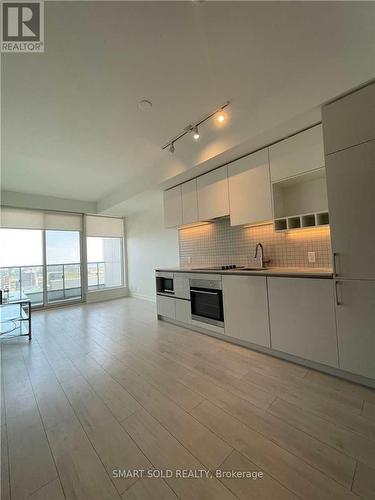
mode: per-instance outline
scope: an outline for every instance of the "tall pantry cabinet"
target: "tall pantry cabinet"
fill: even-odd
[[[371,84],[325,106],[323,110],[323,128],[326,163],[327,187],[335,277],[336,303],[336,314],[340,369],[369,378],[375,379],[375,84]]]

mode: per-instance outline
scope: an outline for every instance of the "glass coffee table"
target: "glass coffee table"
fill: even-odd
[[[19,336],[27,336],[31,341],[31,301],[26,295],[21,292],[13,292],[15,293],[10,293],[8,298],[0,304],[0,340],[7,339]]]

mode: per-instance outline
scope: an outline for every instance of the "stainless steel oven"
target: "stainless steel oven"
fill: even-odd
[[[223,305],[222,286],[221,279],[190,279],[191,316],[193,320],[203,323],[213,325],[222,328],[224,327],[224,318]]]
[[[174,285],[174,277],[172,272],[156,272],[156,284],[157,294],[162,295],[173,295],[175,294]]]

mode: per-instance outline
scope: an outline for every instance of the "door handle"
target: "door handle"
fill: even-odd
[[[333,252],[333,268],[334,276],[339,276],[339,271],[338,273],[339,268],[338,264],[337,266],[338,260],[337,261],[339,254],[337,252]]]
[[[201,290],[193,289],[191,287],[190,291],[194,293],[204,294],[209,295],[218,295],[218,292],[213,292]]]
[[[342,302],[341,291],[340,294],[339,294],[341,282],[339,281],[335,281],[335,288],[336,304],[337,306],[341,306],[343,304]]]

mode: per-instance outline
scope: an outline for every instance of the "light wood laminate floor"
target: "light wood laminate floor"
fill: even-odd
[[[30,345],[25,338],[2,342],[2,394],[1,443],[2,500],[103,500],[192,499],[316,500],[375,499],[375,391],[163,322],[157,322],[154,303],[128,298],[98,304],[78,305],[35,312],[33,316],[34,336]],[[263,477],[255,480],[229,477],[189,478],[173,477],[161,478],[114,477],[113,470],[183,470],[262,471]]]

